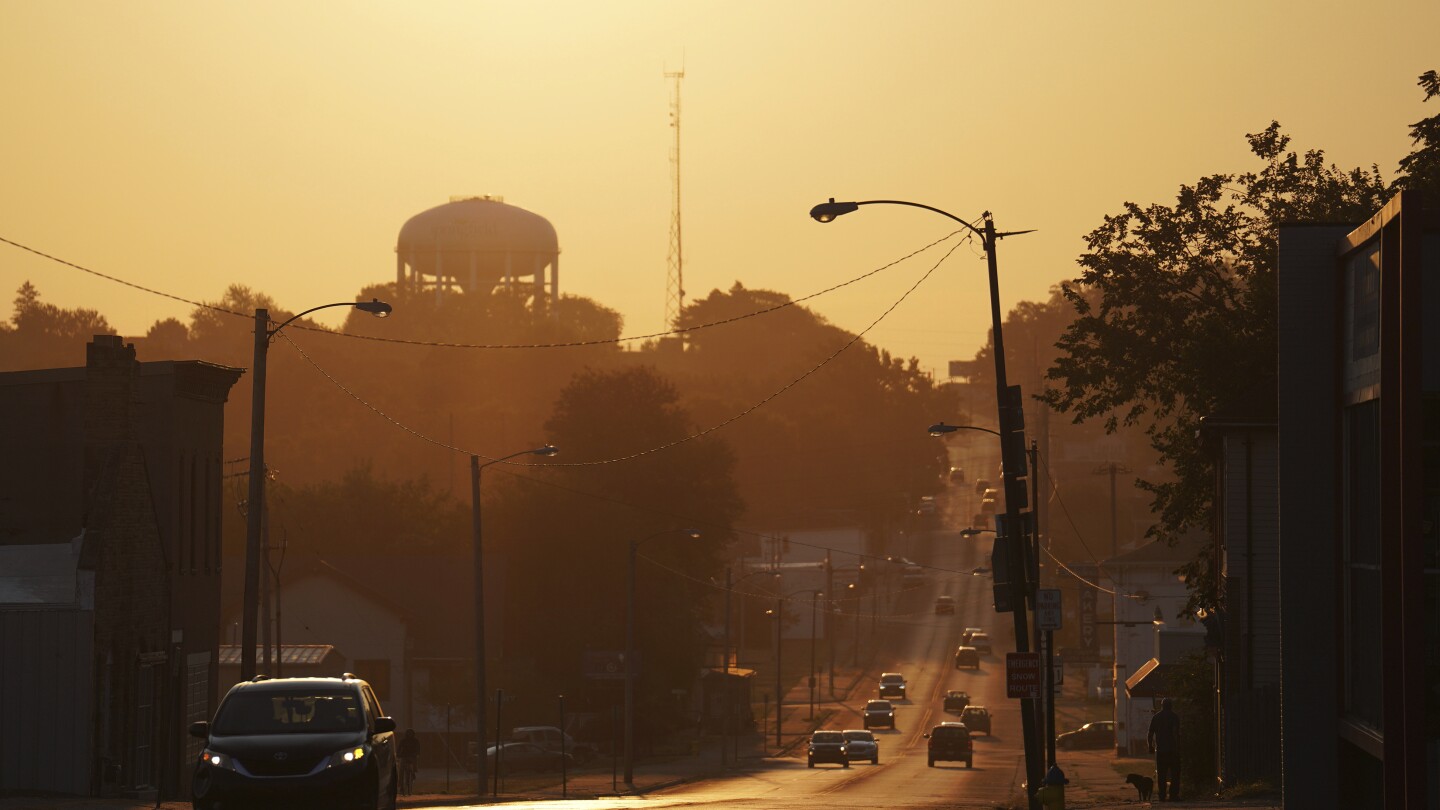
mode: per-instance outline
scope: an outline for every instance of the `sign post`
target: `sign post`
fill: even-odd
[[[1056,760],[1055,747],[1054,708],[1055,686],[1062,681],[1057,675],[1053,647],[1053,631],[1061,629],[1063,620],[1062,598],[1060,589],[1038,589],[1036,593],[1036,627],[1042,632],[1045,655],[1044,675],[1042,683],[1044,694],[1044,703],[1047,719],[1047,752],[1049,764],[1054,765]]]

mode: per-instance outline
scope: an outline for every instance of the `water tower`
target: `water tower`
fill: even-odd
[[[518,207],[505,204],[501,198],[490,195],[474,197],[453,197],[449,202],[412,216],[401,228],[397,243],[397,290],[416,294],[433,289],[437,302],[454,292],[487,294],[499,287],[512,289],[519,283],[531,283],[537,304],[548,297],[552,303],[558,296],[558,244],[555,229],[545,218]]]

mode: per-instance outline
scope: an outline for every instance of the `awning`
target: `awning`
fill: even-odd
[[[325,663],[325,659],[336,650],[333,645],[319,644],[285,644],[281,646],[279,660],[282,666],[303,665],[320,665]],[[241,645],[219,645],[218,656],[220,666],[239,666],[241,662]],[[256,661],[263,660],[264,652],[262,648],[257,648]]]

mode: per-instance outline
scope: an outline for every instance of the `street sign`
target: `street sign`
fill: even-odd
[[[1043,631],[1051,631],[1060,630],[1062,625],[1062,602],[1060,589],[1039,589],[1036,593],[1036,627]]]
[[[583,664],[583,674],[585,678],[595,680],[624,680],[626,676],[625,665],[625,655],[623,651],[587,650],[584,655]],[[638,671],[639,657],[637,652],[637,675]]]
[[[1062,686],[1064,681],[1064,672],[1062,659],[1056,656],[1052,661],[1053,682],[1056,687]]]
[[[1006,654],[1006,675],[1007,697],[1037,699],[1041,698],[1042,670],[1039,652],[1013,652]]]

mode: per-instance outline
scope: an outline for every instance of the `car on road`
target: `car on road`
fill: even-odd
[[[845,735],[840,731],[822,730],[813,732],[809,743],[807,761],[808,767],[812,768],[818,763],[829,762],[841,764],[845,768],[850,767]]]
[[[576,758],[567,752],[563,755],[558,751],[550,751],[534,743],[510,741],[488,747],[486,753],[487,766],[490,772],[511,773],[557,771],[564,767],[573,767]]]
[[[509,739],[518,742],[529,742],[547,750],[571,755],[576,762],[583,765],[598,756],[598,750],[590,744],[577,742],[571,735],[554,726],[525,726],[513,728]]]
[[[948,475],[950,481],[960,483],[964,483],[965,479],[965,473],[963,467],[951,466]]]
[[[224,697],[212,721],[196,721],[189,726],[189,734],[205,741],[191,780],[192,806],[200,810],[247,804],[262,806],[286,803],[334,803],[357,807],[394,808],[397,792],[395,721],[384,713],[369,683],[348,673],[341,678],[269,678],[262,676],[234,685]]]
[[[871,731],[865,730],[848,729],[841,732],[846,739],[847,757],[849,761],[868,759],[875,765],[879,765],[879,742]]]
[[[943,701],[943,710],[948,713],[961,714],[969,704],[970,698],[968,692],[956,690],[947,691]]]
[[[934,767],[937,761],[965,761],[967,768],[973,767],[973,745],[969,731],[963,723],[946,721],[936,726],[924,736],[927,740],[928,767]]]
[[[1113,721],[1096,721],[1086,724],[1075,730],[1058,735],[1056,739],[1056,746],[1065,750],[1090,749],[1104,749],[1113,747],[1115,743],[1114,725]]]
[[[981,478],[976,480],[974,487],[974,491],[977,496],[982,496],[986,491],[990,489],[990,480]]]
[[[904,699],[906,695],[907,684],[903,673],[887,672],[881,675],[878,688],[879,697]]]
[[[895,712],[894,705],[888,700],[871,700],[866,703],[863,712],[863,724],[865,729],[881,726],[895,729]]]
[[[934,607],[934,611],[935,615],[954,615],[955,611],[955,603],[954,596],[944,595],[937,596]]]
[[[966,667],[978,670],[980,667],[980,656],[978,652],[974,647],[963,645],[957,648],[954,658],[954,665],[956,669],[966,668]]]
[[[968,644],[975,648],[980,655],[987,655],[993,653],[991,642],[987,633],[983,632],[973,633]]]
[[[960,721],[974,734],[984,733],[988,737],[991,733],[991,716],[986,707],[978,705],[970,705],[965,708],[960,717]]]
[[[978,627],[965,627],[962,632],[961,641],[961,645],[970,645],[971,640],[976,633],[984,633],[985,629]]]

